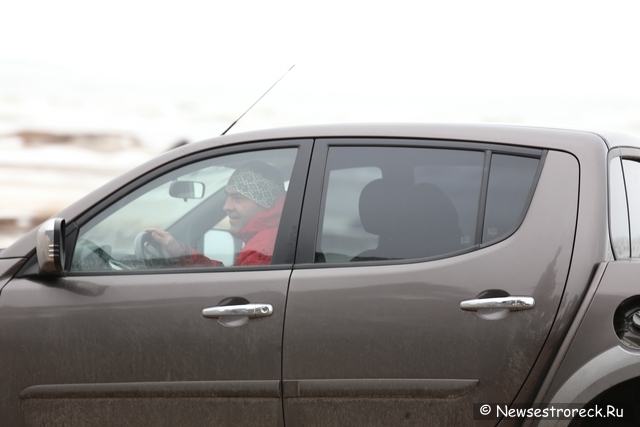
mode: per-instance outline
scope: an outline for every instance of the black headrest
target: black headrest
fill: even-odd
[[[414,197],[427,202],[425,214],[432,218],[432,220],[440,225],[440,226],[445,223],[458,225],[458,214],[452,202],[442,190],[436,185],[429,183],[416,184],[414,191]]]
[[[447,253],[459,249],[461,233],[458,222],[458,214],[453,204],[447,196],[438,186],[428,183],[407,186],[395,181],[380,179],[371,182],[364,187],[361,193],[359,202],[360,218],[365,231],[380,237],[377,249],[365,252],[362,256],[386,259],[401,258],[418,258]]]
[[[377,179],[367,184],[363,189],[360,195],[359,204],[359,210],[361,222],[365,231],[369,233],[378,235],[384,232],[389,225],[388,221],[393,218],[393,211],[397,212],[396,200],[398,197],[397,190],[385,180],[381,179]]]

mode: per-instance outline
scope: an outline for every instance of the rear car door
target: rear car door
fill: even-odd
[[[474,403],[510,403],[529,374],[554,320],[563,291],[571,259],[578,200],[578,163],[570,154],[554,151],[469,142],[371,139],[318,139],[315,146],[303,212],[300,240],[289,291],[283,353],[283,391],[286,426],[378,426],[471,425],[475,420]],[[498,420],[487,420],[482,425],[494,425]]]
[[[35,256],[23,270],[3,288],[0,300],[0,371],[4,373],[0,386],[2,424],[16,426],[180,426],[282,426],[281,379],[281,347],[285,303],[312,141],[295,140],[222,147],[178,160],[134,181],[67,225],[67,242],[71,248],[65,277],[48,277],[38,274]],[[243,243],[232,238],[224,209],[226,181],[236,168],[256,160],[271,165],[281,173],[287,189],[271,265],[236,266],[232,263]],[[141,232],[149,226],[167,231],[187,247],[221,263],[191,265],[165,259],[160,254],[143,256],[138,253]],[[203,310],[216,307],[220,310],[257,304],[256,316],[238,314],[213,318],[204,316]]]

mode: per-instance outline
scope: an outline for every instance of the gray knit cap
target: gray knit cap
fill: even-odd
[[[281,175],[277,169],[265,163],[258,161],[254,161],[246,164],[237,169],[231,176],[228,181],[227,188],[234,190],[248,198],[263,207],[270,209],[274,206],[279,196],[285,193],[284,182]]]

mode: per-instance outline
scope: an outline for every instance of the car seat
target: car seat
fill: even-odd
[[[458,214],[453,204],[440,188],[430,183],[423,183],[410,187],[391,180],[377,179],[366,185],[360,194],[359,205],[360,220],[365,231],[378,236],[378,247],[365,251],[354,257],[351,261],[362,261],[423,258],[448,253],[461,248],[460,241],[462,234],[458,222]]]

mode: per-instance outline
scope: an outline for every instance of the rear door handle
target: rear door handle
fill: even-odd
[[[271,315],[273,312],[273,307],[269,304],[261,304],[247,304],[241,305],[219,306],[202,309],[202,316],[206,318],[212,318],[216,319],[223,316],[246,316],[250,318],[266,317]]]
[[[468,311],[477,311],[481,309],[507,309],[510,311],[519,311],[531,309],[535,307],[535,301],[533,297],[523,296],[510,296],[508,297],[473,299],[460,302],[460,309]]]

